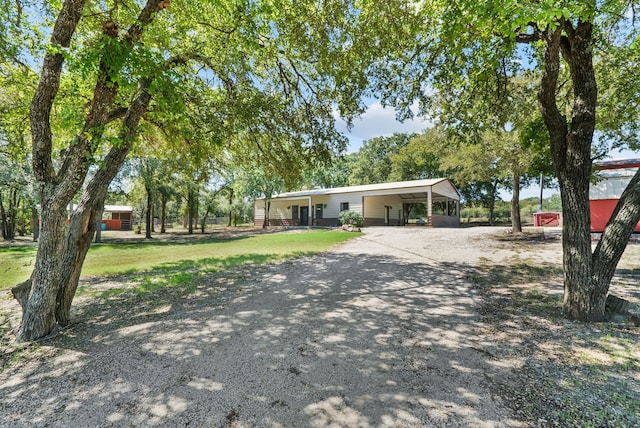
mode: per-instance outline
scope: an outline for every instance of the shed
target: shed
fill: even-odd
[[[595,162],[594,167],[599,178],[598,182],[590,185],[590,208],[591,232],[599,233],[603,231],[611,216],[624,190],[640,166],[640,159],[627,159],[623,160],[614,160]],[[640,232],[640,221],[634,229],[634,232]]]
[[[133,207],[120,205],[105,205],[104,207],[102,220],[103,230],[132,230],[133,214]]]
[[[450,180],[446,178],[383,183],[336,188],[307,190],[279,194],[268,199],[262,198],[255,200],[255,225],[262,225],[268,217],[268,226],[335,226],[339,224],[339,213],[346,210],[360,213],[365,218],[365,226],[402,226],[408,224],[412,205],[423,203],[426,209],[424,222],[418,222],[432,227],[455,227],[459,225],[459,204],[460,196],[458,191]]]

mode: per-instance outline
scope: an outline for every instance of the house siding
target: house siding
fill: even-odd
[[[403,224],[402,213],[402,207],[403,203],[401,197],[396,195],[390,195],[386,196],[364,196],[364,211],[363,215],[365,219],[365,226],[401,225]],[[385,216],[386,206],[390,206],[389,223],[385,223]]]
[[[297,225],[305,223],[292,217],[292,206],[309,207],[309,225],[324,226],[335,226],[339,224],[339,215],[342,204],[347,203],[349,211],[357,212],[363,215],[366,226],[404,225],[403,210],[404,203],[415,202],[430,203],[432,193],[434,203],[449,201],[455,203],[456,210],[450,211],[450,218],[435,221],[435,223],[448,226],[459,223],[458,208],[459,194],[451,182],[443,178],[435,179],[385,183],[329,189],[318,189],[287,193],[275,196],[271,200],[271,206],[269,215],[270,225]],[[264,221],[264,198],[255,201],[255,223],[260,226]],[[318,219],[320,211],[323,215]]]

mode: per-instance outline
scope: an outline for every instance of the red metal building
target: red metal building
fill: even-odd
[[[640,166],[640,159],[627,159],[623,160],[615,160],[595,162],[594,167],[600,180],[595,184],[591,183],[590,192],[591,232],[599,233],[603,231],[612,214],[619,199],[622,193]],[[635,227],[634,232],[640,232],[640,221]]]

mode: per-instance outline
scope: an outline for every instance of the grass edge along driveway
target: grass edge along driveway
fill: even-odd
[[[105,243],[91,246],[83,267],[82,277],[128,274],[150,271],[161,273],[166,269],[173,270],[177,267],[183,269],[188,267],[212,270],[226,269],[249,263],[268,263],[325,251],[337,244],[361,235],[337,230],[306,230],[300,231],[263,234],[246,237],[223,239],[200,240],[189,242],[148,241],[129,243]],[[0,291],[6,290],[27,279],[32,271],[36,255],[36,245],[32,246],[8,247],[0,248]]]

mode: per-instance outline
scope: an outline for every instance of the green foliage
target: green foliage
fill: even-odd
[[[433,128],[420,135],[412,136],[407,144],[399,148],[397,152],[389,155],[391,162],[391,171],[389,178],[395,181],[399,181],[423,179],[444,177],[444,175],[440,168],[440,157],[439,148],[446,146],[445,136],[439,128]]]
[[[351,211],[341,211],[339,214],[339,218],[342,225],[351,225],[357,228],[360,228],[364,226],[364,218],[359,212]]]
[[[389,180],[392,172],[392,163],[391,154],[397,154],[401,148],[407,146],[413,135],[397,133],[389,137],[378,137],[365,141],[356,156],[351,165],[351,169],[349,177],[349,185],[355,185],[381,183]]]

